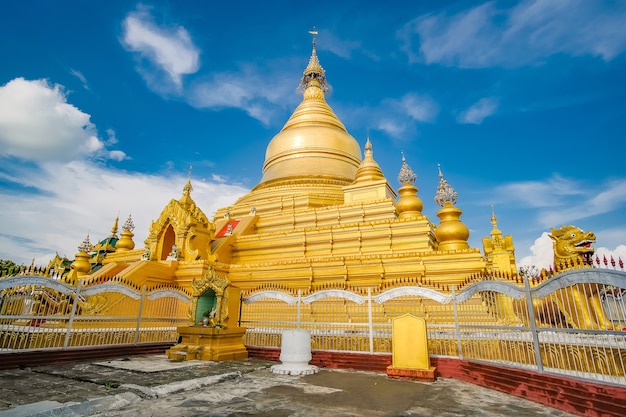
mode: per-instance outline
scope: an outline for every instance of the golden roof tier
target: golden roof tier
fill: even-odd
[[[267,147],[261,182],[246,196],[241,199],[240,203],[249,203],[279,196],[307,195],[324,196],[330,205],[343,202],[342,187],[352,183],[361,162],[361,152],[359,144],[350,134],[325,100],[325,93],[328,89],[324,71],[317,58],[314,39],[312,54],[301,80],[300,87],[303,91],[303,100],[293,113],[282,129],[270,142]]]

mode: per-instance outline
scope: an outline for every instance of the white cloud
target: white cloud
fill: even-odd
[[[321,50],[327,50],[342,58],[348,59],[352,56],[352,52],[361,48],[361,42],[341,39],[336,36],[330,31],[322,31],[319,37],[320,40],[317,44],[317,48]]]
[[[534,208],[545,207],[556,207],[560,210],[566,198],[574,196],[582,199],[585,194],[581,183],[577,180],[565,178],[557,174],[544,181],[528,181],[508,183],[497,187],[496,191],[499,201],[514,202],[522,207],[530,207]]]
[[[619,266],[619,261],[621,258],[622,263],[626,263],[626,245],[618,245],[615,249],[611,249],[604,247],[597,247],[595,253],[601,263],[601,266],[605,266],[604,261],[605,257],[607,261],[607,267],[612,267],[611,262],[611,258],[616,264],[616,268],[621,269]]]
[[[117,161],[121,161],[127,159],[129,159],[127,155],[122,151],[116,150],[108,152],[108,156],[109,158]]]
[[[277,113],[287,104],[295,103],[298,99],[295,89],[298,81],[294,79],[293,88],[289,88],[288,82],[271,82],[272,79],[280,80],[289,78],[284,69],[286,65],[295,68],[294,63],[278,62],[269,63],[269,68],[260,68],[259,66],[250,64],[242,66],[238,72],[220,73],[214,74],[209,78],[190,85],[186,92],[186,98],[190,105],[199,108],[207,108],[215,110],[220,110],[224,108],[237,108],[243,110],[251,117],[260,121],[267,126]]]
[[[129,50],[138,53],[140,57],[146,59],[151,63],[153,67],[138,67],[140,72],[150,87],[157,92],[167,92],[169,85],[176,90],[180,90],[182,83],[182,75],[195,73],[199,68],[199,50],[194,44],[187,30],[183,26],[169,27],[158,26],[146,8],[142,8],[134,12],[130,12],[123,22],[122,44]],[[171,82],[165,86],[161,84],[164,80],[160,72],[165,72]],[[155,73],[154,68],[158,69]]]
[[[17,78],[0,87],[0,156],[21,158],[25,160],[46,161],[54,160],[65,161],[86,156],[99,156],[106,146],[97,136],[97,130],[90,120],[90,115],[83,112],[68,102],[62,86],[49,84],[46,80],[29,81],[22,78]]]
[[[586,198],[580,199],[577,204],[569,204],[554,210],[545,211],[540,214],[540,223],[547,226],[552,225],[566,223],[576,220],[583,219],[613,211],[622,208],[626,203],[626,179],[610,180],[607,184],[602,184],[596,185],[592,190],[585,190],[585,194]]]
[[[420,16],[405,25],[398,33],[403,43],[402,47],[412,62],[439,63],[446,65],[473,68],[496,66],[514,67],[537,63],[554,54],[587,55],[597,56],[608,62],[626,50],[626,4],[619,2],[609,3],[597,1],[573,0],[525,0],[510,8],[504,8],[508,3],[489,2],[451,15],[443,13]]]
[[[553,242],[548,232],[543,232],[541,236],[535,240],[534,244],[530,248],[531,255],[523,258],[517,262],[517,267],[537,267],[539,270],[543,268],[548,269],[553,263],[554,255]]]
[[[498,107],[499,100],[493,96],[481,99],[459,115],[458,119],[459,123],[470,124],[481,124],[485,118],[494,114]]]
[[[416,134],[418,125],[414,122],[430,123],[435,120],[439,112],[439,108],[436,102],[431,98],[427,96],[414,93],[408,93],[400,98],[386,98],[375,108],[364,111],[360,110],[362,114],[366,114],[373,126],[378,129],[383,131],[392,138],[398,139],[402,139]]]
[[[84,89],[89,91],[90,89],[87,82],[86,77],[79,71],[74,69],[70,69],[70,74],[71,74],[77,78],[81,83]]]
[[[533,181],[507,184],[496,189],[498,206],[518,210],[518,224],[513,226],[509,231],[517,240],[535,230],[545,230],[562,225],[573,224],[595,233],[597,237],[597,247],[614,248],[624,244],[626,230],[623,226],[623,212],[626,207],[626,178],[597,181],[592,183],[564,178],[557,174],[544,181]],[[550,240],[536,241],[529,251],[524,245],[517,245],[518,265],[545,267],[552,256]],[[612,224],[611,228],[605,228],[605,224]],[[550,251],[549,257],[545,252]]]
[[[420,95],[413,93],[406,93],[399,101],[389,100],[389,103],[394,107],[396,107],[414,120],[421,122],[434,122],[439,110],[437,104],[429,97]]]
[[[38,262],[46,262],[57,250],[61,256],[66,255],[72,260],[78,246],[89,232],[92,243],[109,235],[115,216],[119,215],[122,223],[131,212],[136,227],[134,240],[137,248],[143,247],[151,221],[156,219],[169,200],[180,198],[187,176],[163,176],[129,173],[106,168],[90,162],[74,162],[67,163],[44,163],[37,169],[16,164],[10,171],[10,180],[24,189],[38,191],[23,194],[15,191],[0,190],[0,212],[6,213],[0,237],[0,259],[12,259],[19,263],[29,263],[34,256]],[[208,182],[192,179],[193,188],[192,197],[208,217],[218,208],[229,205],[248,190],[241,187],[217,182]]]
[[[406,123],[398,120],[386,119],[379,119],[375,126],[378,129],[385,132],[388,135],[393,138],[400,138],[406,134],[409,129]]]

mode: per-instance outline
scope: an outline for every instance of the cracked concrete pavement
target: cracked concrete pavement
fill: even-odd
[[[198,361],[174,362],[161,355],[146,356],[39,367],[31,369],[0,371],[0,417],[51,416],[126,416],[139,417],[176,415],[180,417],[191,416],[231,417],[252,416],[284,417],[331,416],[393,417],[398,416],[480,416],[490,417],[515,415],[519,417],[535,416],[566,417],[572,415],[542,405],[463,382],[450,379],[440,379],[432,383],[393,380],[379,373],[322,369],[317,374],[302,376],[278,375],[269,371],[273,362],[250,360],[218,363]]]

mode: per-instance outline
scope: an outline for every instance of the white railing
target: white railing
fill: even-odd
[[[145,286],[138,290],[120,283],[108,282],[84,287],[80,279],[76,286],[50,278],[39,276],[17,276],[0,280],[0,353],[7,352],[75,347],[170,342],[176,342],[178,338],[177,327],[187,323],[187,313],[190,297],[176,288],[162,288],[149,291]]]
[[[246,345],[280,348],[282,329],[298,328],[310,330],[313,349],[384,354],[391,353],[391,318],[408,312],[426,319],[430,355],[458,357],[469,360],[493,362],[544,372],[559,373],[626,386],[626,320],[626,272],[607,269],[589,268],[565,272],[539,283],[526,282],[519,284],[494,280],[485,280],[472,284],[457,293],[455,286],[447,293],[420,286],[397,287],[379,292],[377,288],[368,288],[359,292],[336,289],[318,291],[307,295],[276,290],[255,292],[242,299],[241,325],[247,328]]]

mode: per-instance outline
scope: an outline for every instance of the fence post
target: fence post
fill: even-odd
[[[74,297],[71,311],[67,326],[67,330],[63,346],[64,349],[68,347],[74,319],[76,312],[78,303],[78,299],[82,284],[83,280],[79,279],[78,278],[78,282],[74,292]]]
[[[371,355],[374,351],[373,346],[373,325],[372,308],[372,304],[371,287],[368,287],[368,312],[369,334],[369,349]]]
[[[238,325],[238,327],[241,327],[242,312],[243,304],[243,293],[240,293],[239,306]]]
[[[458,355],[459,359],[463,359],[462,345],[459,319],[456,298],[455,285],[451,285],[452,298],[453,308],[455,323],[455,332],[457,340]]]
[[[297,309],[297,329],[299,330],[301,326],[301,289],[298,289]]]
[[[529,277],[525,276],[524,278],[526,295],[528,312],[529,322],[529,327],[532,335],[534,348],[535,352],[535,358],[537,365],[537,371],[543,374],[542,354],[541,356],[540,346],[537,329],[532,297],[531,292]]]
[[[145,285],[143,286],[142,287],[142,291],[140,299],[139,311],[138,311],[136,327],[135,333],[134,344],[138,344],[139,338],[140,328],[142,316],[142,313],[144,302],[146,290],[146,285]]]

